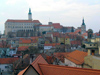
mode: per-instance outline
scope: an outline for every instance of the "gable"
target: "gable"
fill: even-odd
[[[30,65],[27,69],[25,73],[22,75],[34,75],[32,74],[36,75],[40,75],[39,74],[35,69],[34,67]]]

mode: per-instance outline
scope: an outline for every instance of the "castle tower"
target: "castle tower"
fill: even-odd
[[[83,17],[81,28],[81,34],[85,33],[86,31],[86,26],[84,22],[84,18]]]
[[[31,9],[29,7],[28,19],[28,20],[32,20],[32,16]]]
[[[92,29],[88,29],[88,42],[91,42],[91,40],[93,36],[93,30]]]

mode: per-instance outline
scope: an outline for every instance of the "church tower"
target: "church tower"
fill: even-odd
[[[81,28],[81,34],[85,33],[86,31],[86,26],[84,22],[84,18],[83,17]]]
[[[28,20],[32,20],[32,16],[31,9],[29,7],[28,19]]]

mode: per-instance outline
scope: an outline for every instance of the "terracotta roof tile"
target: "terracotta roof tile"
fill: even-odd
[[[87,52],[79,51],[80,50],[76,50],[66,55],[65,58],[71,61],[76,64],[83,64],[84,61],[84,57],[87,56]]]
[[[24,51],[28,49],[30,47],[28,46],[20,46],[22,47],[18,47],[18,51]]]
[[[60,45],[60,43],[52,43],[48,44],[44,44],[44,46],[53,46]]]
[[[40,75],[42,75],[42,73],[40,69],[38,64],[41,63],[48,64],[45,60],[40,54],[31,64],[37,71]],[[23,75],[23,74],[27,69],[28,68],[25,69],[18,73],[20,74],[17,75]]]
[[[79,29],[75,31],[74,34],[79,34],[77,33],[81,32],[81,29]]]
[[[71,41],[71,45],[81,45],[81,41],[78,41],[74,40],[76,41]]]
[[[0,58],[0,64],[11,64],[20,58]]]
[[[41,55],[37,57],[35,61],[31,64],[36,70],[40,75],[100,75],[100,70],[90,69],[81,68],[73,67],[63,66],[57,65],[53,65],[47,64],[47,63],[43,58]],[[27,69],[29,66],[27,68],[21,71],[18,75],[23,75],[24,72],[28,70]]]
[[[26,23],[24,22],[29,23],[40,23],[39,20],[32,20],[34,21],[30,20],[11,20],[9,19],[5,22],[17,22],[21,23],[19,22]]]
[[[38,20],[33,20],[33,23],[40,23],[40,21]]]
[[[29,44],[32,43],[31,39],[27,38],[29,39],[20,38],[19,44],[20,43],[21,44],[25,43]]]
[[[87,33],[83,33],[82,36],[88,36],[88,34]]]
[[[63,62],[64,62],[64,57],[71,52],[57,52],[59,53],[54,53],[54,57],[58,58],[59,59]]]
[[[100,70],[88,69],[78,68],[65,66],[56,65],[44,64],[39,64],[40,67],[43,74],[44,75],[100,75]]]
[[[57,32],[52,33],[53,35],[53,37],[58,37],[60,34]]]
[[[61,23],[53,23],[52,26],[57,29],[61,29],[63,27],[59,24]]]

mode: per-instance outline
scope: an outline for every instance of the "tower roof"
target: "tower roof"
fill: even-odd
[[[27,14],[33,14],[31,12],[31,8],[29,8],[29,13]]]
[[[83,17],[82,24],[83,26],[84,24],[85,26],[84,19]]]

